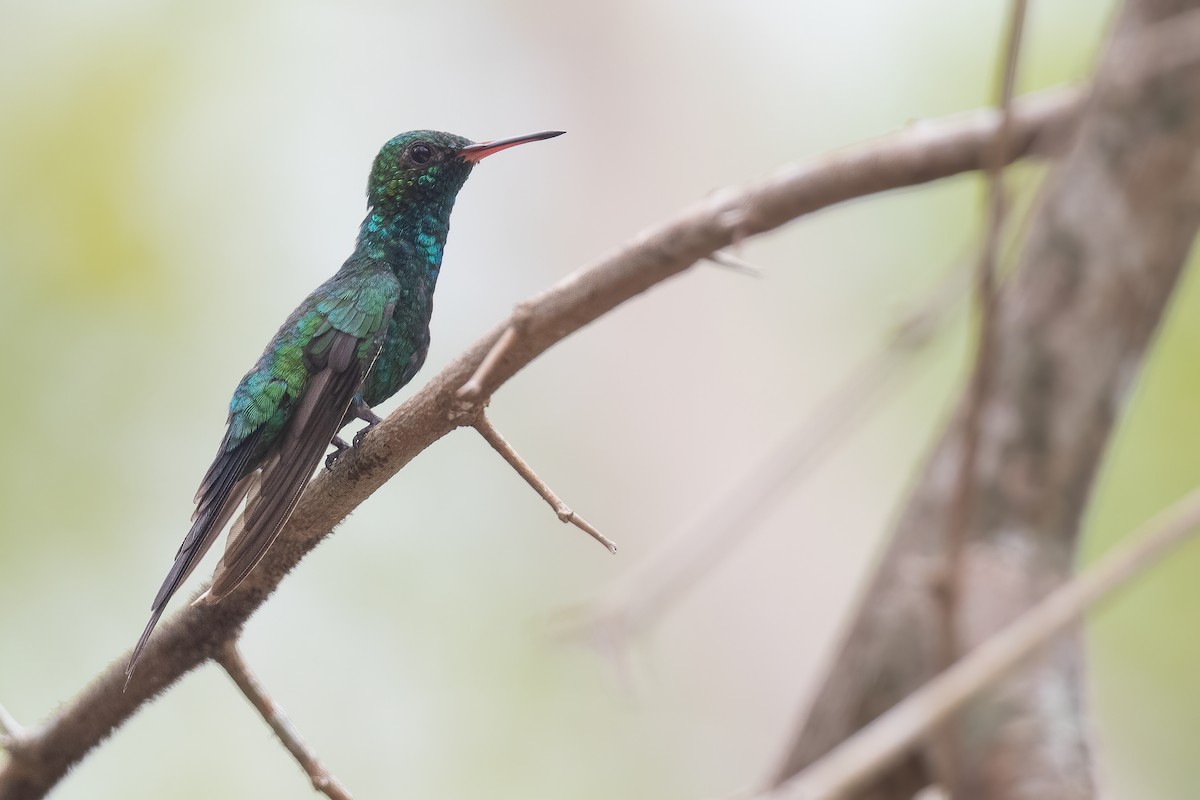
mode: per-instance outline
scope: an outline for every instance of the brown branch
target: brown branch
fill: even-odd
[[[327,769],[320,761],[316,754],[303,740],[280,706],[273,701],[261,683],[250,669],[239,651],[236,639],[230,639],[224,643],[214,658],[226,672],[271,728],[284,746],[293,756],[310,779],[314,788],[332,800],[353,800],[349,792]]]
[[[975,298],[979,322],[978,344],[966,400],[958,481],[947,527],[946,573],[943,583],[942,629],[940,639],[942,668],[950,667],[964,650],[958,631],[962,574],[962,553],[968,537],[974,503],[975,471],[985,399],[988,395],[998,346],[996,334],[996,262],[1005,222],[1007,202],[1004,183],[1005,157],[1012,126],[1012,105],[1026,13],[1026,0],[1012,0],[997,102],[1000,119],[998,135],[989,154],[987,170],[988,210],[986,231],[976,273]],[[957,776],[959,734],[950,724],[937,738],[942,781],[953,797],[960,794]]]
[[[780,438],[768,453],[681,526],[620,577],[605,593],[577,612],[568,612],[558,626],[560,635],[584,637],[603,644],[610,655],[622,655],[630,639],[653,626],[736,547],[745,543],[757,529],[757,523],[787,491],[792,491],[814,473],[823,460],[842,445],[893,388],[909,364],[938,335],[959,307],[968,285],[968,270],[956,268],[896,325],[886,345],[857,363],[798,426]]]
[[[974,477],[975,509],[961,559],[960,633],[965,651],[982,642],[1067,580],[1083,511],[1115,419],[1169,299],[1200,224],[1200,197],[1194,177],[1200,167],[1200,48],[1187,67],[1154,76],[1137,91],[1097,90],[1069,155],[1049,178],[1012,280],[1006,283],[996,319],[999,348],[985,401]],[[940,665],[938,585],[946,562],[946,528],[962,458],[964,413],[959,414],[934,450],[838,648],[773,783],[786,781],[933,677]],[[960,776],[971,779],[958,794],[981,800],[1094,797],[1095,793],[1081,676],[1082,654],[1077,641],[1058,641],[959,713]],[[908,797],[939,776],[929,749],[920,747],[854,797]],[[1186,7],[1200,8],[1200,0],[1134,0],[1117,25],[1117,38],[1143,34],[1147,24]],[[1100,75],[1134,66],[1112,60],[1129,52],[1109,48]]]
[[[940,675],[912,694],[805,770],[761,800],[812,800],[844,796],[864,785],[903,756],[915,744],[983,690],[997,682],[1042,647],[1082,618],[1088,610],[1156,565],[1197,534],[1200,524],[1200,489],[1196,489],[1137,530],[1084,572],[1043,599],[1017,620],[989,638]]]
[[[148,643],[128,692],[122,691],[125,656],[118,658],[29,738],[22,761],[0,767],[0,799],[17,800],[43,797],[68,769],[148,701],[192,669],[217,655],[292,569],[352,511],[425,448],[471,418],[450,416],[460,388],[475,374],[507,328],[507,323],[461,354],[373,430],[358,449],[308,486],[284,532],[241,586],[218,604],[182,608],[164,622]],[[478,397],[486,397],[555,343],[626,301],[732,243],[735,236],[767,232],[801,216],[850,199],[922,183],[981,168],[999,123],[991,110],[913,125],[893,135],[803,164],[788,166],[757,182],[719,192],[641,235],[527,302],[527,321],[503,358],[480,376]],[[1074,90],[1054,90],[1018,102],[1010,155],[1054,152],[1062,143],[1080,111],[1081,94]]]
[[[617,548],[615,544],[565,504],[521,457],[496,429],[484,413],[480,413],[472,425],[492,447],[553,509],[561,522],[572,524],[588,534],[612,553],[616,552]]]

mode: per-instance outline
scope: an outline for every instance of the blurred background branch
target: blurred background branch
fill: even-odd
[[[816,800],[841,797],[872,781],[882,771],[931,734],[959,708],[1005,676],[1046,643],[1072,626],[1096,604],[1154,567],[1193,537],[1200,526],[1200,490],[1195,490],[1134,533],[1095,564],[1047,596],[1017,620],[996,633],[950,667],[800,773],[761,800]]]
[[[1011,282],[1001,292],[994,380],[982,401],[979,448],[971,481],[970,525],[960,564],[956,635],[968,652],[1069,579],[1081,519],[1115,419],[1173,289],[1200,222],[1200,196],[1195,179],[1200,149],[1200,72],[1194,60],[1146,76],[1138,91],[1110,92],[1101,84],[1068,155],[1049,180]],[[964,414],[961,409],[932,455],[846,633],[772,783],[780,785],[933,677],[939,666],[939,586],[964,439]],[[1095,797],[1079,638],[1058,640],[1017,674],[972,702],[950,722],[959,752],[948,754],[919,749],[853,796],[867,798],[907,797],[943,777],[938,765],[957,775],[960,795],[981,800]],[[1113,34],[1117,41],[1171,24],[1170,17],[1198,7],[1196,2],[1131,0],[1121,14]],[[1123,61],[1130,51],[1113,47],[1098,68],[1101,76],[1138,68]]]
[[[884,138],[784,169],[751,184],[723,189],[521,305],[514,318],[468,349],[382,422],[362,444],[309,486],[288,526],[252,574],[235,592],[215,606],[185,607],[161,625],[147,647],[129,689],[123,692],[123,656],[27,739],[26,746],[0,770],[0,799],[13,800],[42,797],[81,758],[143,705],[195,667],[217,657],[292,568],[347,515],[426,447],[469,420],[461,414],[460,388],[476,375],[471,399],[483,406],[492,392],[552,345],[634,296],[742,238],[772,230],[803,215],[847,200],[983,168],[999,129],[1000,120],[990,110],[917,124]],[[1080,99],[1077,91],[1063,90],[1038,94],[1017,103],[1012,128],[1010,158],[1043,152],[1061,143],[1064,130],[1074,121]],[[479,368],[502,335],[508,342],[501,357],[488,358],[489,370]]]

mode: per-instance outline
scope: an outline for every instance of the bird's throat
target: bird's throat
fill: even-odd
[[[432,209],[415,217],[402,211],[371,209],[362,223],[356,248],[356,255],[387,264],[403,282],[417,281],[426,285],[430,293],[439,272],[449,228],[449,219],[452,203],[442,208]]]

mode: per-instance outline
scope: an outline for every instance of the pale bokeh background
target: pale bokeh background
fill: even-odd
[[[40,4],[0,0],[0,338],[5,344],[0,463],[0,698],[24,722],[36,723],[133,642],[190,517],[190,498],[219,441],[228,394],[289,310],[347,256],[362,212],[366,170],[379,144],[400,130],[433,126],[481,139],[563,127],[570,135],[499,156],[476,170],[456,209],[423,381],[530,294],[712,189],[928,117],[988,102],[1005,2],[855,0],[851,2],[370,3],[200,3],[100,0]],[[922,359],[914,380],[808,483],[791,494],[740,549],[636,650],[639,692],[629,695],[593,651],[548,640],[544,626],[551,613],[595,595],[790,428],[976,240],[981,198],[977,178],[967,177],[830,211],[747,245],[745,255],[770,269],[764,281],[702,266],[620,309],[559,346],[506,386],[492,403],[495,422],[562,495],[623,546],[615,558],[564,526],[474,434],[459,431],[433,447],[356,512],[249,624],[244,650],[330,768],[361,797],[706,799],[757,783],[775,761],[857,584],[955,390],[964,358],[962,321]],[[1191,798],[1200,776],[1192,745],[1200,734],[1200,646],[1190,632],[1200,607],[1193,550],[1109,607],[1091,629],[1097,730],[1115,797]],[[137,717],[63,782],[56,798],[308,796],[303,775],[220,671],[206,666]],[[1087,550],[1095,553],[1198,480],[1200,427],[1192,399],[1200,390],[1200,290],[1189,277],[1128,409],[1093,507]],[[1114,3],[1091,0],[1034,2],[1021,84],[1028,90],[1086,76]]]

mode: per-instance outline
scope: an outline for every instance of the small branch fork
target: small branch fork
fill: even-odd
[[[1054,637],[1078,622],[1089,608],[1149,570],[1198,533],[1200,526],[1200,487],[1139,528],[1088,569],[1038,603],[1018,619],[966,654],[963,658],[813,764],[759,800],[814,800],[844,796],[857,788],[863,787],[983,690],[996,683]]]
[[[492,424],[485,414],[480,412],[472,424],[480,434],[554,510],[560,521],[571,524],[588,534],[612,553],[616,552],[617,548],[615,544],[565,504],[533,470],[501,435]]]
[[[214,658],[226,672],[271,728],[284,746],[291,753],[310,779],[314,788],[332,800],[354,800],[348,791],[322,764],[313,750],[303,740],[280,706],[272,700],[261,683],[250,669],[238,649],[236,640],[229,640],[223,644]]]

